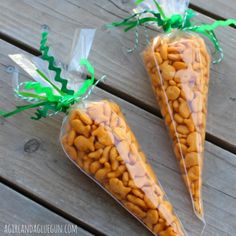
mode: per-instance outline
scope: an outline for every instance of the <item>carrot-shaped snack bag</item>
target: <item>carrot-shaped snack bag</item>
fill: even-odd
[[[199,34],[206,36],[215,45],[215,53],[220,54],[219,63],[223,56],[223,52],[214,33],[215,28],[232,24],[236,25],[236,21],[233,18],[225,21],[216,21],[211,25],[206,24],[200,25],[193,25],[190,20],[196,14],[191,10],[187,8],[188,4],[188,0],[180,0],[168,1],[164,0],[144,1],[135,1],[141,4],[135,11],[136,13],[120,22],[115,22],[110,25],[115,26],[124,26],[126,31],[141,25],[153,27],[157,26],[163,29],[164,33],[156,36],[147,47],[142,54],[145,67],[150,77],[153,90],[158,102],[160,109],[173,141],[173,147],[175,155],[179,164],[182,176],[190,194],[195,214],[204,222],[204,216],[201,191],[202,187],[202,177],[205,135],[206,129],[207,102],[210,67],[211,59],[204,40]]]
[[[30,60],[24,55],[20,54],[9,56],[34,78],[38,82],[29,82],[19,83],[15,90],[17,96],[21,99],[30,102],[30,105],[19,106],[12,112],[5,112],[1,111],[1,116],[6,117],[10,116],[24,110],[37,107],[36,116],[32,119],[38,119],[61,112],[67,113],[63,123],[60,136],[61,145],[67,156],[77,167],[98,184],[126,209],[152,232],[156,235],[166,235],[181,236],[186,235],[179,220],[173,210],[171,203],[167,200],[166,196],[145,156],[140,147],[135,136],[129,127],[118,104],[107,100],[88,101],[88,97],[94,87],[94,69],[87,59],[80,59],[81,52],[72,51],[72,60],[67,67],[70,70],[66,72],[56,66],[54,57],[48,55],[49,47],[46,45],[48,32],[43,32],[40,50],[43,53],[41,59],[35,57]],[[69,72],[73,71],[77,77],[77,81],[82,82],[78,73],[82,71],[82,66],[86,66],[89,76],[76,91],[72,88],[79,87],[75,80],[71,81]],[[92,39],[87,35],[88,31],[82,31],[83,37],[80,37],[79,43],[75,43],[73,48],[80,48],[79,45],[82,39],[83,46],[87,45],[87,41]],[[91,45],[83,51],[83,56],[87,57]],[[43,61],[47,63],[47,69],[42,67]],[[62,73],[69,77],[62,78]],[[55,72],[54,76],[49,72]],[[78,59],[81,63],[76,63]]]

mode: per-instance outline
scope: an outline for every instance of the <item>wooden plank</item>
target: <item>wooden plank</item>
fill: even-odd
[[[235,1],[233,0],[229,0],[225,1],[221,0],[208,1],[202,0],[195,0],[190,2],[192,3],[192,4],[198,8],[204,9],[203,10],[218,16],[221,18],[227,19],[230,18],[235,18],[236,16],[236,8]]]
[[[0,18],[1,25],[0,30],[5,33],[38,49],[40,40],[40,26],[43,24],[49,24],[51,29],[50,38],[50,42],[60,59],[64,61],[70,49],[75,29],[79,27],[98,27],[96,37],[91,55],[91,59],[96,69],[96,75],[99,76],[106,74],[108,79],[104,83],[116,90],[118,94],[124,98],[137,104],[142,104],[144,109],[149,109],[154,111],[158,110],[155,99],[153,95],[149,81],[138,52],[131,54],[127,54],[126,48],[132,46],[134,38],[133,32],[123,33],[121,29],[114,29],[110,31],[106,31],[100,27],[109,22],[120,20],[120,18],[128,15],[127,9],[130,6],[123,2],[128,1],[113,1],[101,0],[98,5],[96,1],[92,0],[88,1],[84,0],[79,1],[73,0],[45,1],[47,0],[33,1],[2,0],[0,4],[2,11]],[[236,58],[232,52],[235,48],[235,30],[231,28],[221,28],[217,33],[225,52],[225,60],[219,65],[212,65],[209,98],[209,110],[207,131],[210,135],[219,139],[236,150],[236,134],[233,127],[236,127],[236,106],[235,97],[236,81],[234,78],[235,70],[233,62]],[[200,14],[196,19],[201,22],[213,22],[213,20]],[[141,32],[141,43],[143,40],[144,36]],[[157,35],[153,31],[149,35]]]
[[[31,200],[18,193],[4,185],[0,183],[0,231],[1,235],[14,234],[15,227],[18,227],[18,232],[22,231],[16,235],[25,235],[27,231],[32,233],[26,235],[34,235],[41,232],[45,235],[49,235],[51,232],[54,235],[62,235],[62,233],[66,234],[67,233],[73,236],[78,234],[82,236],[91,236],[91,234],[54,213]],[[38,225],[37,229],[32,228]],[[49,225],[51,229],[47,227]]]
[[[0,132],[0,175],[5,178],[67,213],[109,235],[137,235],[136,231],[141,235],[150,235],[147,231],[109,196],[93,182],[85,176],[65,157],[58,143],[58,137],[63,116],[58,116],[36,122],[29,120],[30,112],[26,111],[1,123]],[[179,173],[174,156],[171,150],[171,145],[162,121],[153,115],[100,89],[96,89],[91,99],[107,98],[116,101],[122,108],[132,129],[135,133],[169,197],[190,235],[199,235],[201,226],[193,214],[189,198]],[[234,184],[236,180],[236,156],[208,142],[206,143],[204,181],[203,192],[207,225],[204,236],[234,235],[236,226],[236,189]],[[12,64],[6,56],[7,54],[19,51],[11,45],[1,42],[0,67],[1,90],[0,95],[0,107],[6,108],[14,103],[8,99],[11,93],[10,76],[6,71],[6,66]],[[23,150],[26,142],[35,138],[40,145],[37,151],[32,153]]]

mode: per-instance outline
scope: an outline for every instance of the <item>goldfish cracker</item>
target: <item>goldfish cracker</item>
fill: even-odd
[[[202,175],[202,169],[206,123],[207,104],[210,58],[204,42],[198,35],[190,33],[177,33],[179,32],[156,37],[143,53],[143,58],[146,69],[151,79],[152,86],[167,126],[174,143],[174,152],[179,163],[182,174],[190,194],[195,212],[199,218],[203,219],[203,212],[201,191]],[[157,231],[163,226],[157,224],[154,229]],[[169,229],[159,235],[168,235]],[[156,67],[157,74],[153,72]],[[193,182],[195,187],[191,187]]]
[[[166,236],[169,231],[173,235],[180,236],[184,235],[181,223],[175,215],[171,204],[167,200],[164,192],[159,184],[154,172],[148,163],[145,155],[142,151],[134,135],[130,129],[118,105],[112,102],[105,100],[94,102],[87,102],[72,109],[68,117],[64,123],[64,127],[68,127],[62,129],[61,142],[69,158],[88,175],[109,191],[113,197],[144,224],[155,234],[161,233]],[[197,189],[196,181],[196,177],[198,173],[195,169],[191,169],[189,175],[193,179],[192,183],[193,189]],[[164,46],[162,50],[162,54],[166,55],[168,47]],[[195,167],[195,162],[189,161],[189,167]],[[173,94],[176,92],[173,88],[169,93]],[[178,88],[178,96],[180,96],[180,92]],[[192,142],[188,139],[187,143]]]

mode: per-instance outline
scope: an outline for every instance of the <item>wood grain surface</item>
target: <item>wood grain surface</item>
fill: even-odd
[[[77,235],[86,236],[91,236],[93,235],[79,227],[66,220],[47,209],[30,200],[17,192],[0,183],[0,235],[11,235],[15,234],[24,236],[25,235],[40,235],[36,232],[42,232],[42,235],[54,235],[56,236],[68,233],[69,235],[73,236]],[[18,230],[22,233],[14,233],[14,230]],[[29,234],[25,234],[28,230]],[[35,231],[35,226],[37,227]],[[14,228],[17,227],[17,229]]]
[[[194,0],[190,2],[194,5],[208,12],[225,19],[230,18],[236,18],[236,5],[234,0],[229,0],[225,1],[221,0],[208,1],[202,0]]]
[[[123,17],[129,15],[128,10],[130,6],[126,1],[100,0],[99,3],[94,0],[83,0],[79,1],[73,0],[41,0],[33,1],[1,0],[0,4],[2,11],[0,18],[0,31],[35,48],[39,48],[41,25],[46,24],[50,26],[50,43],[61,61],[67,62],[68,53],[70,49],[75,29],[83,27],[93,27],[98,28],[92,51],[90,57],[96,69],[96,76],[108,75],[105,81],[106,89],[111,92],[141,107],[146,110],[156,113],[158,109],[151,89],[150,84],[139,54],[144,47],[144,33],[140,31],[140,48],[132,54],[127,54],[127,48],[133,46],[134,36],[134,32],[125,33],[120,29],[104,30],[103,25],[110,22],[119,20]],[[210,86],[209,93],[209,104],[207,130],[210,137],[219,141],[220,145],[230,146],[236,153],[236,134],[234,129],[236,126],[236,104],[235,95],[236,81],[234,77],[235,71],[235,67],[233,62],[236,58],[234,54],[236,38],[235,29],[229,27],[217,29],[216,31],[225,54],[225,60],[220,64],[216,65],[212,65]],[[197,22],[213,22],[213,20],[199,13],[196,19]],[[156,32],[148,31],[151,37],[157,34]],[[210,48],[211,44],[207,41]]]
[[[31,193],[51,205],[108,235],[150,235],[150,233],[89,178],[83,175],[66,157],[59,144],[58,138],[63,115],[37,121],[33,121],[28,118],[32,112],[27,111],[7,120],[2,120],[0,126],[0,176]],[[129,124],[136,135],[170,200],[173,204],[189,235],[199,235],[202,225],[194,216],[189,198],[179,172],[171,147],[170,141],[162,121],[157,117],[127,102],[100,89],[96,89],[91,99],[105,98],[114,100],[121,106]],[[219,236],[234,235],[236,226],[236,190],[235,186],[236,176],[236,159],[234,155],[206,141],[203,194],[207,226],[203,235],[208,236]],[[11,99],[12,90],[11,85],[11,75],[7,71],[8,66],[13,64],[6,55],[21,51],[6,42],[0,41],[0,106],[6,109],[11,107],[15,104]],[[21,72],[21,79],[27,79],[25,75]]]

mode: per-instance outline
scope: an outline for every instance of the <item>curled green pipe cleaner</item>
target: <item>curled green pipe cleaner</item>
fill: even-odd
[[[33,89],[34,90],[36,94],[45,94],[45,96],[44,98],[42,95],[41,100],[47,99],[50,102],[57,102],[60,98],[60,96],[56,95],[54,95],[53,89],[50,87],[46,87],[41,85],[41,83],[37,82],[25,82],[24,84],[24,88],[25,90],[29,90]],[[32,97],[33,94],[28,94],[30,95],[25,94],[25,97]],[[19,91],[17,92],[22,95],[23,95],[23,93]]]
[[[165,14],[163,10],[156,0],[153,0],[157,8],[157,11],[149,10],[148,9],[138,13],[133,14],[119,22],[113,22],[107,25],[108,28],[113,27],[125,27],[124,31],[126,32],[136,27],[141,26],[145,26],[149,23],[153,23],[162,28],[165,32],[169,32],[174,29],[178,29],[183,31],[194,32],[201,34],[207,37],[213,44],[215,49],[215,53],[220,53],[221,58],[216,62],[220,62],[223,58],[223,51],[217,38],[214,32],[215,29],[219,27],[224,27],[232,25],[236,26],[236,19],[220,20],[216,20],[213,24],[209,24],[193,25],[190,20],[197,14],[193,10],[189,9],[186,10],[184,16],[179,14],[175,14],[168,18]],[[145,0],[137,0],[135,4],[139,4]],[[145,17],[140,17],[148,13],[151,16]]]
[[[15,94],[21,99],[30,103],[26,105],[20,106],[16,106],[15,110],[7,112],[0,110],[0,117],[8,117],[16,114],[23,111],[34,108],[38,108],[35,113],[35,116],[31,117],[32,119],[37,120],[53,115],[59,112],[67,113],[68,110],[74,103],[82,101],[84,97],[88,97],[86,94],[92,93],[89,89],[94,83],[95,79],[94,75],[95,73],[93,67],[87,59],[81,59],[79,64],[85,66],[87,70],[90,75],[90,78],[87,78],[79,89],[78,91],[70,90],[67,88],[68,80],[61,78],[61,68],[53,66],[55,61],[54,56],[48,56],[49,47],[46,44],[48,32],[43,32],[42,35],[41,45],[40,49],[42,50],[43,54],[42,59],[49,62],[48,69],[56,72],[55,73],[54,82],[61,82],[61,90],[37,68],[36,71],[41,77],[50,86],[45,86],[38,82],[33,82],[29,81],[19,84],[15,90]]]

